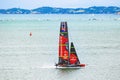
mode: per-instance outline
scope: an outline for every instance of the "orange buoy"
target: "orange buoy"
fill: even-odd
[[[31,31],[29,35],[32,36],[32,32]]]

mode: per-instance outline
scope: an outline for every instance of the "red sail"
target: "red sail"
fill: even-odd
[[[69,58],[69,44],[68,33],[67,22],[61,22],[60,30],[59,43],[59,64],[68,64]]]
[[[75,65],[80,65],[80,62],[76,53],[76,51],[72,42],[71,43],[70,53],[70,57],[69,61],[70,59],[70,64]]]

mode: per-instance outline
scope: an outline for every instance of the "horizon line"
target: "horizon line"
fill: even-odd
[[[57,7],[47,6],[43,6],[35,8],[30,8],[32,9],[28,8],[17,7],[5,8],[0,8],[1,9],[10,9],[14,8],[21,9],[26,9],[30,10],[40,8],[45,7],[58,8],[70,8],[74,9],[79,8],[84,8],[97,7],[119,7],[120,8],[119,6],[114,6],[110,5],[112,6],[95,6],[83,7],[75,7],[77,8],[71,7]]]

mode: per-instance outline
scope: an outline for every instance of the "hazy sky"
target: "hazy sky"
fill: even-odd
[[[0,9],[3,9],[16,7],[19,8],[17,7],[22,8],[31,9],[40,7],[45,6],[56,7],[71,8],[84,7],[82,8],[93,6],[116,6],[120,7],[120,0],[0,0]]]

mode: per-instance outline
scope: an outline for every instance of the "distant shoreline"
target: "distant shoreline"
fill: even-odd
[[[0,9],[0,14],[120,14],[120,7],[114,6],[104,7],[106,6],[91,6],[93,7],[85,8],[63,8],[49,7],[42,7],[34,9],[29,10],[31,9],[28,9],[16,8],[4,9]]]

